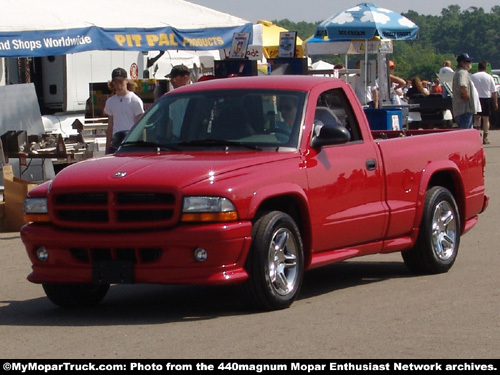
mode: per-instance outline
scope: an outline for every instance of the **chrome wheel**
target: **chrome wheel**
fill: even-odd
[[[252,233],[252,246],[246,262],[246,267],[249,277],[245,284],[247,295],[251,304],[256,307],[267,310],[283,309],[289,307],[297,297],[303,280],[304,258],[301,234],[295,222],[291,216],[281,211],[271,211],[264,214],[255,222]]]
[[[432,225],[432,243],[435,254],[440,260],[445,261],[449,260],[453,256],[456,247],[457,225],[457,221],[452,207],[450,203],[446,201],[441,201],[435,208]]]
[[[267,275],[274,290],[278,295],[285,296],[294,290],[296,286],[297,276],[297,245],[294,240],[293,236],[289,230],[284,228],[280,228],[274,233],[269,247],[268,266]]]
[[[458,253],[461,232],[460,219],[458,208],[453,195],[449,190],[441,186],[436,186],[429,189],[426,193],[418,238],[413,248],[403,251],[402,255],[405,263],[415,273],[433,274],[446,272],[451,268],[454,263]]]

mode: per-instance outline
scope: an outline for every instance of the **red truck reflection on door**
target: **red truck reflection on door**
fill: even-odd
[[[31,190],[25,204],[25,214],[30,223],[22,228],[21,236],[33,265],[28,280],[41,284],[50,300],[61,306],[79,306],[97,304],[103,299],[111,283],[240,284],[251,302],[262,309],[281,309],[290,306],[297,296],[306,270],[352,257],[378,253],[402,252],[404,261],[413,272],[436,273],[449,271],[456,258],[461,235],[473,227],[488,201],[484,185],[485,158],[479,134],[475,129],[423,134],[417,132],[371,132],[363,111],[350,86],[338,79],[298,76],[215,79],[177,89],[154,104],[135,126],[114,155],[78,163],[61,171],[54,179]]]

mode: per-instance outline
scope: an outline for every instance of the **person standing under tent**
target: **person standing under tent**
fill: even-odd
[[[164,77],[170,80],[171,86],[172,84],[173,89],[184,86],[188,84],[189,84],[191,71],[188,67],[182,64],[181,65],[177,65],[172,68],[170,73]]]
[[[167,134],[170,139],[179,139],[180,136],[183,118],[188,101],[187,99],[180,99],[171,105],[170,112],[170,121],[167,127]],[[172,67],[170,73],[165,76],[170,82],[171,85],[174,90],[178,88],[189,84],[191,73],[190,69],[186,65],[180,64]]]
[[[108,124],[106,134],[106,153],[114,153],[128,132],[141,116],[144,112],[144,105],[142,99],[137,96],[134,92],[135,83],[128,81],[127,72],[122,68],[117,68],[112,71],[112,79],[108,85],[111,91],[116,91],[114,95],[107,99],[104,109],[104,113],[108,115]]]

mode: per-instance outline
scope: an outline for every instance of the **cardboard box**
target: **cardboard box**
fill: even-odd
[[[18,232],[25,223],[23,209],[24,201],[27,195],[28,191],[37,186],[37,184],[14,177],[13,171],[11,165],[6,165],[2,167],[4,186],[5,214],[5,231],[10,232]]]

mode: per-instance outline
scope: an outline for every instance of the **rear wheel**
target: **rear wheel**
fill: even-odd
[[[254,306],[268,310],[277,310],[289,307],[297,297],[303,280],[303,246],[299,230],[293,219],[285,213],[278,211],[273,211],[262,216],[254,225],[253,232],[252,246],[247,263],[247,270],[249,274],[249,278],[246,283],[247,292]]]
[[[43,288],[50,301],[61,307],[83,307],[94,306],[100,303],[105,296],[109,288],[108,284],[103,285],[91,284],[42,284]]]
[[[414,272],[418,273],[433,274],[446,272],[451,268],[455,261],[458,251],[460,239],[460,220],[457,206],[454,198],[450,191],[443,187],[437,186],[428,190],[426,194],[423,215],[420,228],[419,236],[415,245],[412,249],[402,252],[403,259],[406,265]]]

